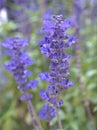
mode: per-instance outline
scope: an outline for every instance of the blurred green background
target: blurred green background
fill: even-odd
[[[80,19],[79,32],[79,41],[78,39],[79,44],[74,46],[73,48],[68,49],[68,53],[73,55],[73,57],[70,61],[70,79],[74,81],[74,86],[63,92],[61,96],[64,100],[64,103],[60,111],[60,117],[62,121],[63,127],[64,130],[97,130],[97,0],[85,0],[80,4],[81,10],[79,14]],[[49,65],[49,59],[48,59],[40,53],[38,44],[42,37],[40,34],[40,30],[42,26],[42,20],[46,13],[55,14],[63,14],[63,18],[72,17],[72,18],[76,15],[74,11],[74,0],[32,0],[24,1],[19,4],[14,2],[17,0],[8,0],[4,1],[1,0],[0,13],[1,11],[0,22],[0,42],[3,42],[6,37],[18,36],[21,38],[26,36],[29,40],[29,46],[26,48],[31,58],[37,60],[32,66],[28,68],[34,73],[29,79],[37,79],[40,81],[38,88],[30,92],[33,94],[32,102],[35,107],[37,113],[45,101],[42,100],[39,94],[39,90],[47,88],[47,83],[40,80],[37,73],[43,71],[48,71]],[[4,54],[4,50],[0,45],[0,130],[34,130],[32,125],[30,116],[27,110],[26,102],[22,102],[18,99],[21,95],[17,88],[17,84],[12,76],[9,72],[4,69],[4,63],[8,62],[10,58]],[[56,130],[57,126],[57,119],[55,118],[49,123],[44,122],[46,121],[40,120],[45,130]],[[76,35],[76,29],[69,30]],[[96,129],[91,128],[91,121]],[[4,12],[7,13],[7,18],[1,18],[5,16]],[[88,107],[90,111],[90,116],[87,110]],[[89,103],[87,107],[87,102]]]

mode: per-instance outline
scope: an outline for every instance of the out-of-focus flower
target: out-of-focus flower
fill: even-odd
[[[28,45],[28,43],[27,39],[20,39],[16,37],[12,38],[10,38],[6,39],[5,43],[3,43],[3,46],[6,48],[8,48],[7,52],[6,50],[6,54],[7,54],[11,56],[11,59],[9,63],[5,65],[6,69],[9,70],[14,77],[16,81],[18,84],[18,88],[21,92],[23,94],[21,98],[19,99],[24,100],[28,100],[32,98],[32,95],[27,93],[27,90],[30,89],[36,88],[38,84],[38,81],[36,80],[32,80],[28,82],[27,78],[29,77],[27,76],[31,76],[32,73],[28,70],[26,70],[26,67],[32,64],[33,64],[34,60],[31,60],[29,56],[27,54],[23,49],[23,47]]]

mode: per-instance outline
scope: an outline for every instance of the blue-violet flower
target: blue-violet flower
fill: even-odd
[[[45,100],[48,102],[45,109],[45,105],[43,105],[43,106],[39,113],[40,117],[41,118],[47,120],[45,121],[50,121],[55,115],[55,110],[54,110],[57,106],[59,109],[62,105],[63,103],[63,99],[59,99],[59,94],[65,90],[73,85],[73,82],[69,81],[69,80],[68,76],[70,75],[69,72],[69,65],[68,60],[72,58],[72,56],[67,54],[66,53],[65,49],[75,44],[75,38],[72,36],[66,33],[66,30],[71,27],[73,26],[72,20],[69,18],[65,20],[62,20],[62,15],[56,15],[58,16],[53,16],[53,19],[45,20],[43,23],[43,28],[44,38],[40,43],[40,49],[42,54],[46,55],[50,60],[50,65],[49,67],[50,73],[46,72],[41,72],[40,71],[39,76],[41,80],[45,80],[50,83],[49,84],[46,90],[40,90],[40,94],[43,100]],[[49,113],[48,115],[50,105],[52,109],[53,107],[53,115],[52,117]]]
[[[11,59],[9,63],[5,65],[6,69],[9,70],[14,77],[18,85],[18,89],[21,91],[22,95],[20,98],[22,100],[28,100],[32,98],[32,94],[28,94],[27,91],[28,89],[32,89],[37,87],[38,83],[38,81],[36,80],[30,80],[28,83],[28,76],[30,76],[33,74],[28,70],[26,70],[26,67],[32,64],[33,64],[34,60],[31,60],[30,58],[24,50],[22,49],[23,47],[28,45],[27,39],[20,39],[17,37],[12,37],[14,38],[10,38],[6,39],[5,43],[3,43],[3,46],[6,48],[8,48],[7,52],[6,50],[6,54],[7,54],[11,56]]]

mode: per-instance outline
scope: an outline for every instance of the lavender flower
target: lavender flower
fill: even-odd
[[[46,90],[40,90],[40,94],[43,100],[45,100],[49,103],[48,106],[51,105],[54,110],[56,106],[57,107],[59,108],[62,106],[63,102],[63,100],[61,99],[59,99],[59,94],[61,93],[69,87],[71,87],[73,84],[73,82],[69,81],[69,80],[68,76],[70,75],[69,72],[69,65],[68,60],[72,58],[72,56],[67,54],[66,55],[65,49],[75,44],[75,38],[72,36],[66,34],[66,30],[71,27],[72,27],[72,20],[70,19],[62,20],[62,15],[56,15],[58,16],[53,16],[53,20],[51,19],[49,19],[49,21],[46,19],[43,24],[44,24],[43,29],[44,34],[44,38],[40,43],[40,49],[42,54],[46,55],[50,60],[50,65],[49,67],[50,73],[44,72],[45,73],[40,72],[39,75],[39,76],[41,80],[45,80],[50,83],[49,84]],[[44,114],[44,108],[44,104],[43,106],[42,111],[39,112],[42,113],[38,115],[41,115],[42,114],[46,117],[42,117],[40,116],[40,118],[45,119],[47,122],[47,118],[48,117],[48,121],[50,119],[47,115],[49,111],[47,111],[47,114]]]
[[[55,109],[51,106],[48,105],[50,104],[44,104],[42,107],[42,108],[39,113],[39,115],[40,117],[48,122],[55,116]]]
[[[33,64],[34,60],[31,60],[30,58],[22,48],[23,48],[23,47],[28,45],[27,40],[28,39],[20,39],[16,37],[7,39],[6,40],[5,44],[4,42],[3,45],[4,47],[9,49],[6,51],[6,55],[7,54],[11,56],[11,59],[9,63],[5,65],[6,69],[9,70],[14,77],[16,81],[18,84],[18,88],[21,92],[23,94],[20,99],[23,100],[28,100],[32,98],[32,94],[28,94],[27,91],[28,89],[32,89],[37,87],[38,83],[38,81],[36,80],[32,80],[28,82],[28,75],[29,77],[32,73],[28,70],[26,70],[26,67],[32,64]]]

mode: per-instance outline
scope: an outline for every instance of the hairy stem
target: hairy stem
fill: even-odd
[[[56,108],[56,113],[58,121],[59,129],[62,130],[63,130],[62,125],[62,124],[59,113],[59,108]]]
[[[34,108],[33,105],[30,100],[26,100],[27,105],[29,113],[30,113],[32,120],[33,127],[38,130],[43,130],[43,129],[40,122],[39,118],[38,118]]]

